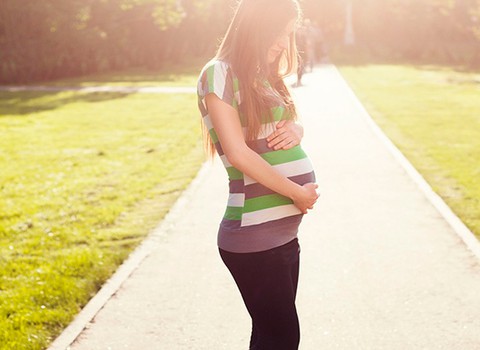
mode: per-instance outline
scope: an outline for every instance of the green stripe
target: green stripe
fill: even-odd
[[[239,83],[238,78],[233,77],[233,90],[234,94],[233,99],[233,106],[238,112],[239,107],[238,102],[235,95],[238,91],[239,93]]]
[[[238,92],[239,90],[239,82],[238,78],[234,78],[233,81],[233,86],[234,92]]]
[[[228,174],[229,180],[239,180],[243,179],[243,173],[241,172],[237,169],[232,166],[230,167],[226,167],[227,172]]]
[[[281,120],[286,118],[283,118],[283,117],[285,113],[285,108],[281,106],[279,106],[271,109],[272,111],[273,117],[276,122],[280,121]]]
[[[261,157],[265,160],[271,165],[275,165],[282,164],[298,160],[303,159],[307,157],[305,153],[302,148],[298,145],[288,150],[279,150],[261,154]]]
[[[287,197],[283,196],[279,194],[270,194],[272,195],[267,195],[245,200],[244,213],[248,213],[261,210],[270,208],[289,204],[293,204],[293,201]]]
[[[289,114],[283,106],[276,106],[278,107],[273,107],[270,109],[272,114],[273,120],[273,121],[278,122],[284,119],[288,119]],[[261,124],[266,124],[272,122],[272,121],[268,115],[263,115],[261,119]]]
[[[213,143],[217,143],[219,140],[217,135],[214,129],[215,128],[211,128],[210,130],[209,128],[209,133]]]
[[[210,66],[212,67],[207,68],[207,72],[208,90],[210,92],[214,92],[214,74],[215,66]]]
[[[224,216],[225,219],[232,220],[241,220],[242,214],[242,207],[233,207],[227,206]]]

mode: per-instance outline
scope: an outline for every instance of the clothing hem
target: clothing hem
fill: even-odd
[[[281,220],[274,226],[270,225],[264,227],[243,229],[227,229],[220,224],[218,235],[217,244],[219,248],[225,251],[235,253],[248,253],[264,251],[281,246],[297,238],[298,234],[298,229],[302,219],[303,215],[299,215],[295,221],[286,223]]]

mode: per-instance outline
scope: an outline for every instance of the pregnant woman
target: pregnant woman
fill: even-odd
[[[297,234],[303,215],[312,208],[318,198],[313,167],[299,144],[303,130],[295,121],[297,116],[295,106],[282,78],[296,71],[298,54],[295,45],[295,28],[299,19],[299,7],[296,0],[244,0],[239,2],[236,12],[214,59],[207,63],[201,72],[198,84],[199,107],[206,132],[206,141],[211,154],[218,153],[227,171],[229,180],[229,195],[227,207],[218,232],[218,244],[221,258],[233,276],[252,320],[252,330],[249,349],[262,350],[297,350],[300,338],[299,323],[295,303],[299,269],[299,247]]]

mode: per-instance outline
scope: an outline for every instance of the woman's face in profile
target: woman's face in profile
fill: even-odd
[[[286,50],[287,50],[290,42],[290,37],[295,29],[296,19],[292,19],[286,26],[280,35],[276,39],[274,43],[270,48],[268,52],[268,64],[274,63],[278,56]]]

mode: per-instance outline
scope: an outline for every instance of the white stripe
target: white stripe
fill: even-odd
[[[220,156],[221,159],[223,164],[225,167],[225,168],[229,167],[233,166],[232,165],[229,161],[225,155]]]
[[[229,194],[228,202],[228,206],[231,207],[242,207],[244,206],[245,198],[245,194],[243,193],[233,193]]]
[[[213,127],[210,116],[208,114],[203,117],[203,121],[205,125],[208,130],[211,130]]]
[[[202,93],[201,97],[202,95],[201,101],[204,108],[204,109],[208,111],[208,110],[205,97],[203,94],[204,93]]]
[[[304,158],[299,160],[293,161],[286,163],[273,166],[278,172],[287,177],[290,177],[309,173],[313,171],[313,166],[308,158]],[[253,184],[258,182],[250,177],[244,174],[244,179],[245,185]]]
[[[224,99],[223,98],[226,82],[226,69],[225,64],[220,63],[222,64],[216,64],[214,70],[214,91],[220,99]]]
[[[235,95],[235,99],[236,99],[239,106],[241,103],[241,96],[239,91],[237,91],[233,94]]]
[[[280,206],[261,210],[249,213],[245,213],[242,215],[241,226],[247,226],[259,224],[266,222],[296,215],[301,214],[301,212],[296,206],[292,204],[287,204],[289,205]]]

